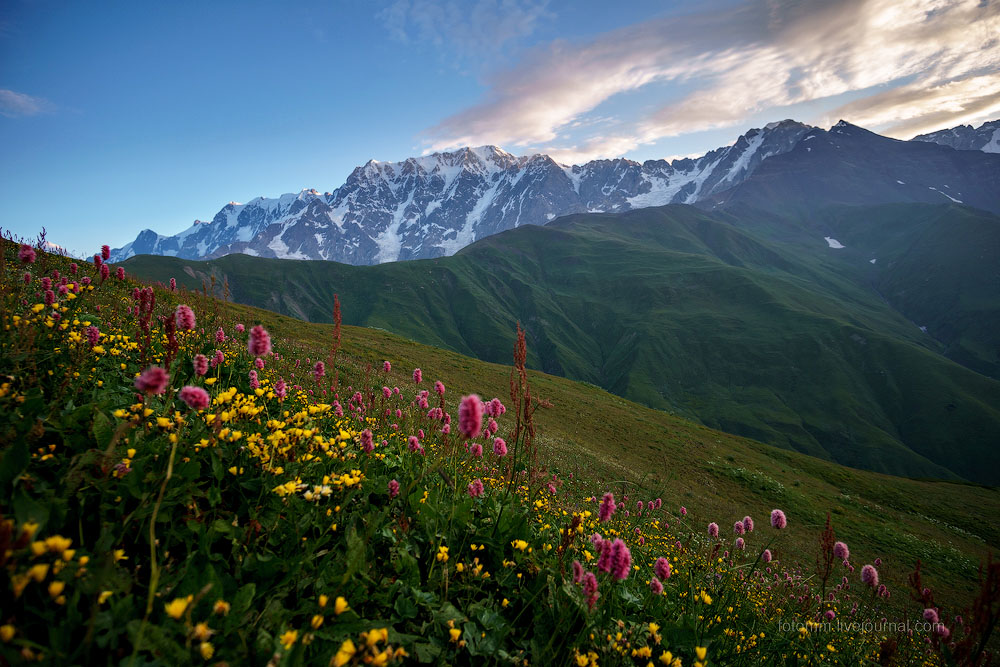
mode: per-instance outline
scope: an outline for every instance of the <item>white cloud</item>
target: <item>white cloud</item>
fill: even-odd
[[[0,89],[0,115],[10,118],[22,116],[30,116],[51,111],[54,107],[49,101],[39,97],[34,97],[7,89]]]
[[[975,0],[749,0],[732,9],[657,19],[603,34],[584,44],[556,42],[533,51],[517,66],[489,77],[490,90],[482,103],[453,115],[425,132],[429,147],[436,150],[460,145],[553,146],[553,152],[577,160],[626,150],[670,136],[734,125],[769,109],[875,88],[877,92],[840,108],[849,121],[862,124],[901,121],[901,132],[931,124],[937,129],[996,104],[995,72],[1000,71],[1000,4]],[[570,136],[574,127],[605,101],[656,82],[681,83],[694,91],[659,108],[625,127],[614,127],[614,136]]]
[[[549,16],[547,8],[548,0],[396,0],[377,15],[395,40],[408,44],[428,44],[440,49],[445,49],[462,60],[479,62],[490,59],[508,48],[512,44],[534,32],[540,22]]]

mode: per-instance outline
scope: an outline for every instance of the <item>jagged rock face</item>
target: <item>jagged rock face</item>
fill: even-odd
[[[449,255],[478,239],[526,224],[543,224],[562,215],[590,211],[613,212],[672,203],[692,203],[743,182],[767,157],[789,151],[811,127],[789,120],[749,131],[731,146],[719,148],[697,159],[634,161],[623,159],[593,161],[582,165],[564,166],[545,155],[515,156],[493,146],[469,148],[391,163],[372,161],[354,170],[340,189],[323,195],[311,189],[273,199],[259,198],[244,204],[230,202],[208,223],[197,222],[182,233],[165,237],[145,229],[133,242],[112,252],[112,261],[120,261],[137,254],[156,254],[198,259],[236,253],[279,258],[332,260],[359,265]]]
[[[968,125],[958,126],[953,128],[916,136],[912,140],[941,144],[959,150],[977,150],[992,153],[1000,153],[1000,120],[994,120],[983,124],[978,128]]]
[[[953,150],[933,142],[901,141],[881,136],[841,120],[827,132],[816,127],[806,132],[793,148],[766,161],[739,185],[705,198],[697,204],[706,209],[754,209],[778,213],[795,211],[802,213],[832,205],[864,205],[915,202],[937,204],[959,203],[1000,215],[1000,155],[971,150]]]

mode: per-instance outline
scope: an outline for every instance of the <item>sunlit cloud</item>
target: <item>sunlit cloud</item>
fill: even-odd
[[[510,147],[533,146],[574,161],[616,155],[667,137],[739,125],[752,116],[800,103],[820,101],[847,93],[861,93],[863,97],[820,116],[839,116],[859,124],[892,124],[896,134],[936,129],[996,110],[1000,47],[1000,4],[968,0],[818,0],[796,3],[773,0],[750,0],[729,10],[656,19],[600,35],[587,43],[554,42],[529,53],[517,66],[488,76],[489,91],[481,103],[450,116],[425,132],[429,150],[491,143]],[[669,92],[673,83],[694,90],[612,130],[614,135],[582,134],[579,129],[592,114],[608,115],[600,106],[611,98],[655,84]],[[803,118],[810,123],[826,118]]]

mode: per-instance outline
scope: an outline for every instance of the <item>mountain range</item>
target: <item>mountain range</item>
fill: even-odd
[[[359,265],[451,255],[475,240],[527,224],[543,224],[562,215],[587,212],[617,212],[672,203],[696,203],[715,197],[739,185],[770,159],[796,151],[808,152],[822,145],[835,148],[846,133],[861,130],[842,122],[827,132],[789,119],[749,131],[730,146],[719,148],[695,159],[634,161],[625,159],[597,160],[581,165],[563,166],[547,155],[514,156],[494,146],[468,148],[395,162],[371,161],[353,171],[341,188],[323,194],[311,189],[273,199],[260,197],[244,204],[230,201],[210,222],[198,221],[179,234],[164,237],[147,228],[132,242],[112,252],[112,262],[140,254],[155,254],[197,259],[240,253],[262,257],[330,260]],[[906,201],[963,200],[964,193],[956,191],[949,174],[927,169],[891,186],[907,190]],[[946,143],[958,137],[942,134],[940,140],[931,135],[924,141]],[[885,200],[896,201],[901,193],[894,193]],[[976,131],[985,136],[989,123]]]
[[[970,125],[962,125],[953,128],[916,136],[912,140],[937,143],[961,150],[977,150],[994,153],[1000,153],[1000,120],[994,120],[983,124],[977,128]]]

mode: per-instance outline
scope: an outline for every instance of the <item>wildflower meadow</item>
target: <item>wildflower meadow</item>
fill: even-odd
[[[712,516],[666,490],[652,497],[564,472],[546,455],[534,416],[548,404],[530,385],[524,332],[518,329],[506,396],[456,392],[435,377],[434,367],[402,368],[391,358],[373,364],[343,354],[338,300],[333,333],[322,350],[306,347],[234,312],[226,301],[168,284],[146,285],[108,263],[107,245],[86,262],[44,252],[39,243],[7,239],[0,255],[0,663],[68,665],[385,665],[396,664],[625,665],[746,665],[987,664],[1000,611],[1000,565],[987,561],[981,568],[981,592],[967,611],[951,608],[922,583],[919,564],[907,588],[887,588],[881,560],[856,561],[829,516],[821,532],[796,523],[796,507],[776,507],[767,515]],[[816,547],[808,559],[786,553],[787,535],[808,530]]]

